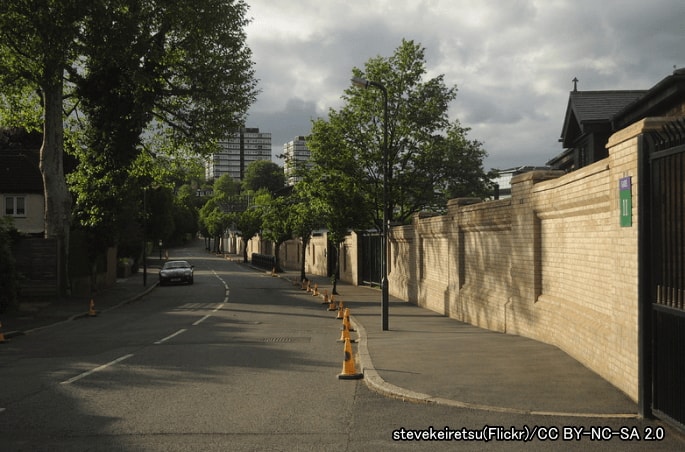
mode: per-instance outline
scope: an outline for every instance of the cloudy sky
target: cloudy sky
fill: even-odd
[[[685,67],[685,0],[257,0],[246,0],[250,8],[248,15],[254,21],[247,27],[248,45],[252,50],[261,93],[249,112],[247,125],[272,133],[272,154],[281,154],[283,143],[310,132],[312,118],[325,117],[329,108],[340,109],[342,92],[349,86],[352,67],[363,68],[368,58],[392,55],[403,39],[413,40],[425,47],[428,76],[444,74],[446,85],[458,87],[458,94],[450,109],[450,119],[459,119],[463,125],[471,128],[469,138],[481,141],[489,155],[484,163],[485,169],[542,164],[563,150],[558,143],[573,77],[579,78],[578,90],[649,89],[673,71],[674,66]]]

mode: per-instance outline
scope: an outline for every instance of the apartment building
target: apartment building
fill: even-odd
[[[311,154],[306,144],[306,138],[303,136],[298,136],[293,140],[284,144],[283,147],[283,155],[285,160],[284,169],[287,185],[293,185],[302,178],[297,176],[297,169],[302,167],[306,168],[309,164]]]
[[[245,170],[252,162],[259,160],[271,160],[271,133],[267,132],[260,132],[259,128],[244,128],[232,134],[225,140],[219,142],[220,152],[210,155],[205,167],[205,176],[208,181],[212,181],[220,177],[225,174],[229,174],[234,180],[240,181],[244,178]]]

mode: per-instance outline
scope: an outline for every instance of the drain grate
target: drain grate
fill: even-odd
[[[268,337],[262,339],[262,342],[269,343],[282,343],[303,342],[310,342],[312,337]]]

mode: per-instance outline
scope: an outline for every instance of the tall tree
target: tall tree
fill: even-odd
[[[290,197],[286,196],[274,196],[270,195],[260,197],[260,207],[262,211],[262,238],[274,242],[274,253],[276,261],[276,270],[281,272],[280,261],[280,246],[286,241],[292,239],[293,233],[293,228],[291,216],[292,203]]]
[[[447,199],[454,196],[486,196],[488,191],[488,176],[482,168],[482,161],[486,154],[479,142],[470,140],[466,136],[468,129],[448,117],[449,103],[456,98],[456,87],[447,87],[442,75],[427,79],[424,48],[412,41],[403,40],[391,58],[377,57],[368,60],[363,70],[354,67],[352,75],[383,85],[387,91],[387,123],[384,123],[384,99],[381,91],[371,86],[366,89],[354,86],[346,90],[343,96],[344,106],[339,110],[329,110],[328,120],[320,119],[315,122],[308,143],[313,159],[321,174],[344,174],[353,180],[348,185],[364,198],[357,206],[368,210],[377,228],[381,229],[383,213],[383,186],[384,134],[387,129],[387,155],[388,165],[387,182],[390,204],[390,221],[407,222],[418,211],[444,209]],[[342,176],[320,180],[325,192],[337,189],[329,183],[339,183]]]
[[[85,57],[85,71],[72,71],[82,103],[89,120],[89,134],[81,161],[82,173],[99,175],[98,180],[107,180],[113,184],[108,191],[96,190],[104,186],[83,178],[86,184],[79,192],[84,204],[98,192],[111,199],[113,210],[105,213],[115,218],[122,198],[114,187],[124,187],[132,165],[141,151],[142,133],[154,120],[172,143],[171,148],[191,146],[201,151],[238,124],[255,95],[252,65],[249,49],[245,47],[244,32],[246,5],[242,2],[207,0],[170,2],[129,0],[95,0],[90,5],[81,41],[82,53]]]
[[[84,0],[14,0],[3,2],[3,10],[0,14],[0,90],[12,90],[16,92],[37,92],[43,111],[43,138],[40,154],[40,169],[43,177],[45,204],[45,237],[58,239],[61,246],[60,254],[66,261],[69,239],[69,230],[71,214],[71,199],[64,176],[63,160],[64,128],[63,122],[64,78],[66,68],[75,61],[75,44],[84,15]],[[60,275],[61,288],[65,287],[66,271]]]
[[[300,281],[306,279],[305,266],[306,250],[314,230],[318,228],[324,227],[326,219],[324,215],[325,207],[318,197],[314,196],[310,191],[313,187],[304,178],[296,184],[290,197],[291,205],[288,211],[292,229],[295,235],[301,238],[302,242],[300,261]]]
[[[196,151],[211,149],[214,141],[242,124],[247,109],[257,95],[250,49],[245,45],[246,3],[240,0],[181,0],[173,2],[153,0],[8,0],[0,17],[0,91],[12,90],[18,92],[29,88],[39,93],[42,100],[44,119],[44,140],[41,157],[41,167],[45,183],[46,211],[46,236],[62,238],[66,246],[70,224],[71,202],[61,162],[64,144],[63,109],[65,80],[77,87],[75,105],[87,115],[90,125],[81,154],[83,182],[90,176],[107,176],[111,184],[77,186],[80,219],[91,225],[111,222],[122,196],[117,189],[103,192],[103,188],[119,187],[118,182],[127,178],[127,170],[138,154],[143,130],[152,124],[160,126],[179,148],[192,148]],[[108,197],[114,213],[95,208],[98,200]],[[94,202],[89,202],[87,194],[99,190]]]

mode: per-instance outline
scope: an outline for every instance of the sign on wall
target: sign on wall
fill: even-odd
[[[631,176],[619,179],[619,184],[620,217],[620,227],[632,227],[632,205]]]

